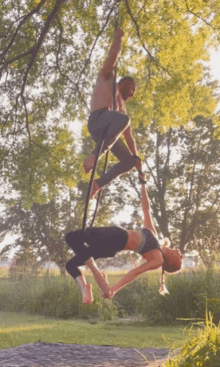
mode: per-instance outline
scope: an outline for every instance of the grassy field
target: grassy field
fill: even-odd
[[[0,280],[4,279],[8,279],[9,273],[9,267],[0,267]],[[60,271],[57,269],[50,269],[49,272],[49,274],[54,276],[58,276],[60,275]],[[46,275],[47,271],[48,270],[42,269],[41,268],[40,273],[42,276]]]
[[[39,342],[58,343],[56,342],[79,344],[106,345],[110,345],[122,347],[127,347],[146,348],[150,347],[165,348],[179,348],[182,341],[186,340],[189,336],[189,329],[186,329],[182,326],[173,325],[171,326],[159,326],[149,327],[145,323],[119,320],[108,322],[103,322],[96,320],[86,320],[86,321],[74,319],[66,320],[59,320],[54,318],[50,318],[42,316],[32,315],[24,313],[0,312],[0,348],[4,349],[14,347],[25,344]]]
[[[109,279],[114,279],[114,281],[117,281],[123,274],[127,273],[127,270],[123,270],[123,269],[119,271],[111,271],[113,270],[105,271],[105,273],[111,278]],[[49,269],[49,271],[45,270],[46,269],[41,269],[40,272],[40,277],[46,276],[47,275],[60,277],[60,271],[57,269]],[[5,280],[9,279],[9,268],[7,267],[0,267],[0,280]],[[88,281],[94,280],[91,272],[89,271],[91,270],[86,270],[83,272],[86,277],[88,277]]]
[[[165,367],[187,367],[191,366],[206,367],[220,367],[220,269],[208,269],[184,270],[178,274],[167,277],[167,284],[170,294],[163,297],[158,293],[160,272],[156,271],[143,275],[116,294],[112,300],[101,299],[100,292],[91,274],[86,272],[86,278],[93,284],[94,296],[94,303],[89,306],[83,304],[80,292],[75,282],[69,277],[60,277],[59,271],[51,269],[49,273],[42,271],[38,277],[24,273],[21,278],[9,278],[8,268],[0,268],[0,349],[5,349],[21,345],[38,342],[95,345],[104,345],[134,348],[157,348],[180,349],[180,353],[173,359],[166,362]],[[116,283],[122,275],[123,271],[119,273],[113,272],[108,274],[110,284]],[[187,328],[180,324],[180,319],[184,319],[184,322],[199,322],[193,327],[187,326]]]

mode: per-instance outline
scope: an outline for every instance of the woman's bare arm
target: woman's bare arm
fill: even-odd
[[[152,218],[150,212],[150,204],[148,195],[144,184],[142,184],[141,197],[142,207],[144,215],[144,226],[146,229],[150,229],[156,236],[157,234],[156,230],[153,224]]]
[[[161,255],[159,251],[158,254],[157,258],[155,258],[149,261],[130,271],[124,276],[115,284],[111,287],[110,288],[109,297],[111,298],[117,292],[126,285],[134,281],[138,276],[147,271],[153,270],[158,268],[163,265],[163,260],[162,253]]]

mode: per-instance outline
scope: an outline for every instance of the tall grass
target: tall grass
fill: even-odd
[[[175,275],[169,276],[166,281],[169,294],[164,297],[160,295],[158,291],[159,287],[159,276],[156,272],[147,274],[132,284],[128,287],[122,289],[114,298],[118,302],[125,312],[139,315],[151,323],[168,323],[173,322],[179,318],[204,318],[207,298],[209,309],[214,313],[214,317],[218,319],[220,316],[220,309],[213,304],[213,300],[220,300],[220,269],[212,270],[213,271],[201,269],[190,271],[183,271]]]
[[[206,322],[203,326],[205,327],[202,330],[198,331],[198,334],[186,342],[182,348],[180,354],[165,363],[165,367],[189,367],[193,366],[200,367],[220,367],[220,322],[217,327],[213,322],[211,314],[210,312],[209,315],[206,315]]]
[[[158,291],[159,287],[160,273],[156,271],[151,273],[145,274],[132,283],[118,292],[112,300],[108,300],[102,299],[96,285],[93,281],[94,301],[92,305],[88,306],[82,303],[81,294],[76,284],[69,276],[65,278],[57,276],[52,276],[41,278],[35,278],[13,283],[5,280],[0,282],[0,310],[5,311],[25,311],[30,313],[67,319],[72,317],[85,318],[98,318],[104,320],[111,320],[117,317],[122,317],[126,315],[135,315],[146,321],[151,325],[156,323],[161,324],[175,323],[178,318],[203,318],[205,313],[207,299],[208,301],[208,309],[213,312],[215,322],[220,316],[220,307],[218,307],[220,296],[220,269],[209,271],[201,269],[194,271],[185,271],[168,277],[167,284],[170,294],[164,297],[160,295]],[[110,275],[108,280],[111,284],[118,280],[119,276]],[[88,280],[93,279],[89,275]]]
[[[16,312],[23,311],[36,314],[67,319],[72,317],[87,318],[92,318],[96,317],[105,320],[112,320],[115,316],[115,307],[113,302],[108,300],[102,299],[96,286],[94,290],[95,299],[92,305],[88,306],[82,303],[81,293],[75,283],[69,278],[54,276],[44,278],[26,279],[25,281],[8,283],[5,282],[0,285],[0,295],[1,301],[0,306],[0,310],[5,311],[12,311]]]

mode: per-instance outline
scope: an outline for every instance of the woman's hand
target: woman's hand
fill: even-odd
[[[139,172],[139,180],[141,184],[145,184],[148,182],[145,180],[145,176],[143,172]]]

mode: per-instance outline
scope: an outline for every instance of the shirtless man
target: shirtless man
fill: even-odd
[[[132,130],[130,126],[130,120],[126,113],[125,102],[134,95],[136,88],[136,83],[132,77],[124,77],[116,85],[116,111],[113,110],[113,98],[114,68],[121,50],[121,43],[123,35],[123,31],[119,28],[117,28],[114,35],[115,39],[110,49],[106,60],[98,75],[97,82],[94,88],[91,101],[91,113],[88,122],[88,129],[93,139],[96,143],[101,139],[104,129],[109,126],[102,150],[99,156],[99,160],[105,151],[110,149],[113,154],[117,157],[120,162],[111,168],[108,172],[104,174],[98,179],[94,181],[90,197],[91,198],[104,186],[120,175],[129,171],[134,167],[138,168],[140,178],[143,178],[141,161],[138,157],[135,141],[132,134]],[[84,161],[84,169],[87,174],[92,170],[97,153],[97,144],[95,150]],[[119,136],[123,133],[127,146]]]

